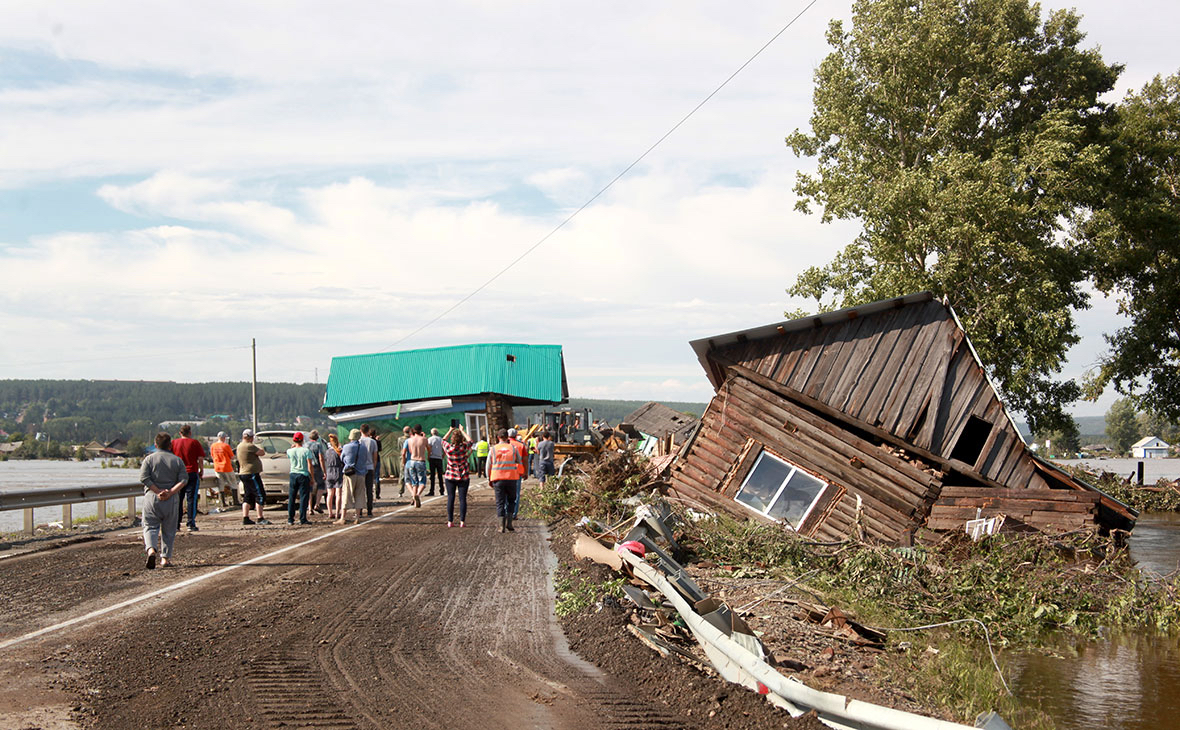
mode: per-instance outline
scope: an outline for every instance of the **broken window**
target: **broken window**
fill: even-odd
[[[753,510],[771,518],[782,521],[795,529],[801,524],[824,491],[830,485],[764,450],[759,455],[734,498]]]
[[[973,466],[980,456],[990,434],[992,426],[989,422],[976,416],[970,416],[961,433],[950,456],[951,459],[956,459]]]

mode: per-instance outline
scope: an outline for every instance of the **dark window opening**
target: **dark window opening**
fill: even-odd
[[[976,416],[970,416],[960,435],[949,458],[959,460],[967,464],[974,466],[980,456],[992,429],[992,424]]]
[[[515,362],[516,360],[515,356],[511,354],[507,354],[506,357],[507,362]]]
[[[913,441],[922,430],[926,422],[930,408],[929,409],[930,402],[928,401],[923,407],[919,415],[907,433],[907,440]]]

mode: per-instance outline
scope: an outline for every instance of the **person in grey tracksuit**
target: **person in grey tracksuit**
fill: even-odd
[[[163,567],[171,564],[173,545],[178,528],[178,519],[180,498],[174,496],[184,489],[188,481],[188,474],[183,460],[171,452],[171,436],[164,431],[155,436],[156,451],[144,458],[141,467],[139,480],[144,486],[143,521],[143,534],[147,556],[147,569],[153,569],[156,565],[157,557],[161,558]]]

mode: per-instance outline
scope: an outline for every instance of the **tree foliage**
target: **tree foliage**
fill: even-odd
[[[824,219],[859,219],[863,232],[825,266],[804,271],[788,291],[844,307],[927,289],[949,300],[1009,403],[1025,413],[1035,429],[1061,424],[1064,405],[1080,395],[1075,383],[1055,381],[1069,346],[1077,341],[1072,312],[1088,303],[1078,284],[1086,275],[1072,247],[1061,242],[1062,225],[1106,164],[1101,132],[1108,109],[1098,98],[1115,84],[1120,68],[1105,63],[1096,50],[1083,48],[1078,15],[1054,11],[1042,24],[1038,7],[1023,0],[857,0],[850,30],[834,20],[827,37],[833,49],[817,70],[810,134],[798,130],[786,139],[797,155],[819,158],[816,173],[798,175],[799,210],[819,205]]]
[[[1140,422],[1134,402],[1128,398],[1120,398],[1112,404],[1106,415],[1106,431],[1110,448],[1121,453],[1129,451],[1131,445],[1141,438]]]
[[[1054,457],[1073,457],[1081,448],[1080,431],[1077,423],[1073,417],[1067,415],[1060,426],[1054,429],[1037,433],[1034,437],[1034,442],[1039,445],[1049,444],[1047,455]]]
[[[1103,292],[1117,296],[1120,313],[1129,316],[1131,323],[1106,337],[1110,348],[1087,387],[1088,395],[1095,398],[1110,383],[1123,395],[1133,395],[1137,406],[1174,419],[1180,418],[1180,207],[1180,73],[1165,79],[1157,77],[1137,93],[1131,93],[1120,106],[1111,136],[1112,162],[1110,173],[1090,216],[1079,225],[1079,234],[1091,247],[1095,285]]]

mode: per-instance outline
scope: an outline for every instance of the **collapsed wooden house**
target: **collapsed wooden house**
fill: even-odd
[[[682,496],[703,501],[741,516],[783,523],[805,535],[831,540],[857,531],[884,542],[908,544],[920,530],[962,530],[967,519],[1004,514],[1009,524],[1050,531],[1132,529],[1137,512],[1035,456],[1026,446],[952,310],[928,292],[691,342],[716,391],[694,436],[671,469],[671,488]]]

